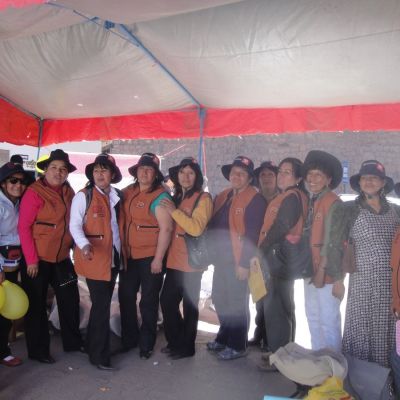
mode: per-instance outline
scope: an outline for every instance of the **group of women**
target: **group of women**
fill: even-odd
[[[57,300],[64,351],[86,351],[92,364],[103,370],[112,370],[109,331],[110,303],[116,279],[119,273],[118,293],[121,313],[121,334],[122,352],[138,347],[141,358],[148,359],[152,354],[156,339],[159,304],[162,308],[167,345],[160,350],[174,359],[194,356],[195,352],[200,284],[204,268],[190,266],[186,236],[200,237],[207,230],[209,260],[214,266],[212,298],[220,323],[217,337],[206,345],[221,360],[236,359],[246,354],[249,319],[247,278],[259,263],[262,267],[268,292],[262,301],[265,324],[263,335],[271,353],[295,338],[294,276],[289,273],[289,260],[280,258],[281,268],[273,268],[277,249],[306,243],[302,250],[309,253],[309,267],[304,274],[305,305],[313,350],[327,347],[388,367],[394,344],[394,322],[400,310],[400,298],[396,298],[398,280],[393,283],[390,262],[393,240],[400,223],[398,209],[386,200],[386,196],[393,188],[393,181],[386,176],[384,166],[376,160],[364,161],[358,174],[351,177],[351,186],[359,195],[354,202],[343,203],[333,191],[342,181],[342,167],[337,157],[322,151],[310,151],[303,162],[296,158],[284,158],[277,167],[266,161],[255,171],[252,159],[238,155],[231,164],[222,166],[222,173],[229,183],[229,187],[217,195],[213,202],[209,194],[202,191],[203,177],[196,159],[187,157],[168,171],[175,188],[172,196],[165,190],[158,156],[145,152],[129,171],[135,181],[121,192],[111,185],[121,181],[122,176],[112,156],[100,153],[85,169],[88,185],[75,195],[67,180],[68,174],[75,170],[66,153],[58,148],[38,164],[45,174],[33,182],[20,165],[9,162],[0,169],[0,262],[3,272],[0,277],[16,281],[19,267],[22,285],[29,297],[30,305],[25,320],[25,334],[29,357],[43,363],[54,363],[50,350],[46,303],[48,285],[52,285]],[[79,329],[79,298],[77,274],[86,278],[92,304],[86,338],[82,339]],[[351,272],[344,335],[342,341],[339,305],[344,295],[344,253],[353,249],[354,268]],[[6,339],[11,323],[0,316],[0,363],[9,366],[19,365],[22,360],[11,355]],[[276,179],[276,187],[266,192],[255,187],[255,178],[264,179],[264,169],[272,171]],[[398,271],[400,255],[391,257],[394,274]],[[136,309],[139,293],[140,322]],[[74,248],[73,264],[70,257],[70,248]]]

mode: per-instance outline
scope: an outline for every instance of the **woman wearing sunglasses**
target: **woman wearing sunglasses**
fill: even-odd
[[[29,183],[32,183],[32,179],[22,166],[9,161],[0,168],[0,284],[5,279],[17,284],[18,276],[18,270],[20,266],[24,261],[22,255],[17,227],[19,214],[19,205],[20,199]],[[8,342],[8,338],[12,323],[10,320],[0,316],[0,364],[10,367],[14,367],[22,364],[22,360],[12,355]]]

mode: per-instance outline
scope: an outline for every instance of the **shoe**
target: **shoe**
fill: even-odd
[[[149,359],[151,357],[152,353],[152,351],[150,350],[141,350],[140,353],[140,358],[143,359]]]
[[[18,366],[22,364],[22,360],[20,358],[10,355],[4,358],[5,359],[0,360],[0,364],[4,365],[8,367],[14,367]]]
[[[97,367],[99,370],[108,371],[115,371],[116,369],[117,368],[110,366],[112,365],[98,364]]]
[[[206,346],[207,346],[207,350],[214,352],[219,352],[225,349],[226,346],[216,341],[211,341],[213,342],[208,342]]]
[[[30,359],[35,360],[41,363],[50,364],[54,364],[55,362],[54,358],[49,355],[47,356],[29,356]]]
[[[270,351],[266,352],[261,355],[261,360],[264,361],[268,362],[269,364],[269,358],[273,353]]]
[[[278,369],[274,366],[276,365],[270,364],[269,360],[267,361],[262,359],[260,363],[257,366],[259,370],[266,372],[278,372]]]
[[[248,345],[249,346],[260,346],[261,342],[261,338],[257,338],[255,337],[247,341]]]
[[[221,360],[231,360],[243,357],[247,355],[247,354],[246,350],[238,351],[233,349],[229,347],[226,347],[225,349],[217,353],[217,358]]]
[[[185,358],[193,357],[195,353],[180,352],[176,352],[176,353],[170,355],[170,358],[173,360],[177,360]]]
[[[175,351],[174,350],[174,349],[170,347],[168,345],[166,346],[161,348],[160,351],[161,353],[165,354],[169,354]]]

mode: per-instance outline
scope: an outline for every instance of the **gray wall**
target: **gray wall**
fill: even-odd
[[[226,187],[227,183],[223,177],[220,170],[221,165],[231,163],[235,156],[242,155],[250,157],[257,167],[264,160],[271,160],[277,163],[284,158],[290,156],[299,157],[302,161],[309,150],[316,149],[328,151],[338,157],[342,161],[346,159],[349,163],[349,169],[350,175],[357,173],[362,162],[369,159],[377,159],[384,164],[388,175],[394,178],[395,182],[400,181],[400,164],[397,159],[400,152],[400,132],[342,132],[340,133],[317,133],[295,134],[240,136],[220,138],[207,138],[205,142],[207,167],[207,174],[210,192],[214,194]],[[162,169],[164,174],[170,166],[177,165],[182,158],[189,155],[198,157],[198,149],[199,141],[195,139],[181,139],[177,140],[149,140],[115,141],[108,143],[105,149],[113,153],[128,154],[139,154],[149,151],[163,156]],[[338,192],[352,193],[351,188],[347,185],[338,188]]]

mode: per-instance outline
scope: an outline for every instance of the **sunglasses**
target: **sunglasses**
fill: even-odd
[[[8,179],[8,183],[9,182],[12,184],[17,184],[18,182],[22,185],[26,185],[28,184],[28,180],[26,178],[22,178],[12,177]]]

